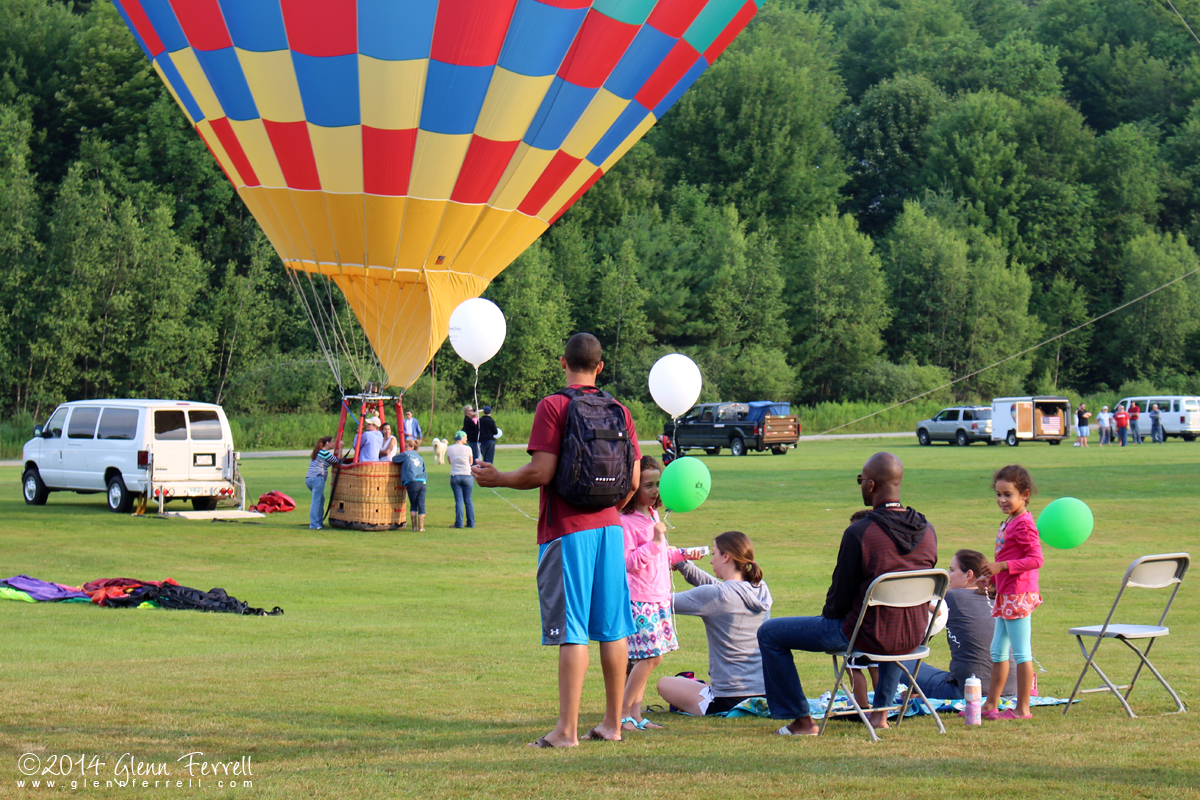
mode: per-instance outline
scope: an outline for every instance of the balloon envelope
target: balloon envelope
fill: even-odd
[[[701,373],[693,360],[682,354],[676,353],[664,356],[658,360],[652,368],[649,375],[649,390],[656,403],[672,417],[677,417],[684,413],[694,405],[700,394],[702,383]]]
[[[693,457],[682,457],[674,460],[665,467],[660,478],[659,491],[664,507],[669,510],[682,513],[693,510],[703,503],[709,493],[711,486],[711,477],[708,468],[700,459]]]
[[[632,147],[746,26],[762,0],[322,0],[113,0],[136,40],[290,270],[321,274],[336,283],[349,301],[393,385],[407,387],[418,377],[446,335],[450,312],[463,300],[475,296]]]
[[[1069,496],[1052,501],[1044,508],[1037,518],[1037,526],[1041,540],[1048,545],[1060,549],[1068,549],[1076,547],[1088,539],[1094,527],[1094,518],[1091,510],[1083,501]]]
[[[477,368],[495,355],[503,343],[506,333],[506,321],[500,309],[491,301],[481,298],[472,298],[461,303],[453,312],[449,321],[449,338],[454,349],[459,356]]]

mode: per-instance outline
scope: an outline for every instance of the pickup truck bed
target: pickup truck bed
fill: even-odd
[[[689,450],[702,449],[709,455],[717,455],[723,447],[728,447],[733,455],[739,456],[751,450],[762,452],[768,450],[777,455],[783,455],[798,442],[801,427],[797,417],[790,413],[790,406],[786,403],[760,401],[749,403],[710,403],[697,405],[675,423],[666,423],[664,434],[671,437],[681,455]]]

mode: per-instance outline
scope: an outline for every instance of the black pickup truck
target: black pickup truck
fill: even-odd
[[[759,401],[748,403],[725,402],[698,404],[680,418],[677,424],[669,421],[664,427],[664,435],[670,437],[680,455],[692,449],[703,449],[706,454],[715,455],[727,446],[733,456],[740,456],[751,450],[762,452],[768,450],[777,455],[783,455],[798,442],[801,427],[797,417],[791,414],[789,403]]]

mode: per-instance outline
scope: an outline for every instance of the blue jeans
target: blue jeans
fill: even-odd
[[[958,684],[950,672],[933,667],[923,662],[916,674],[916,683],[928,699],[964,699],[964,688]],[[911,673],[916,667],[916,660],[903,663]]]
[[[1136,444],[1142,444],[1142,437],[1140,433],[1139,420],[1132,420],[1131,418],[1129,425],[1131,431],[1133,442]]]
[[[494,463],[495,448],[496,448],[495,440],[479,441],[480,459],[487,463]]]
[[[828,650],[844,650],[849,640],[843,629],[843,620],[832,620],[822,617],[791,617],[770,619],[759,628],[758,639],[762,657],[764,680],[771,716],[776,719],[794,719],[811,716],[808,700],[803,691],[795,666],[792,650],[799,650],[822,653]],[[880,662],[879,667],[879,678],[873,706],[891,706],[902,672],[895,662]]]
[[[1120,446],[1123,447],[1127,446],[1128,427],[1118,427],[1117,429]]]
[[[451,485],[455,500],[456,512],[455,527],[463,527],[464,517],[463,513],[465,505],[466,517],[466,527],[474,528],[474,511],[472,502],[473,480],[472,476],[451,476]]]
[[[324,513],[324,491],[327,478],[323,476],[306,478],[305,484],[312,494],[309,525],[310,529],[322,528]]]
[[[1162,443],[1164,440],[1162,425],[1157,421],[1152,420],[1151,435],[1152,442],[1157,443]]]

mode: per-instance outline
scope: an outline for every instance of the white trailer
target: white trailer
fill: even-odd
[[[1022,441],[1046,441],[1053,445],[1057,445],[1070,434],[1072,408],[1068,398],[1055,396],[998,397],[992,401],[992,440],[1003,441],[1010,446],[1016,446]]]

